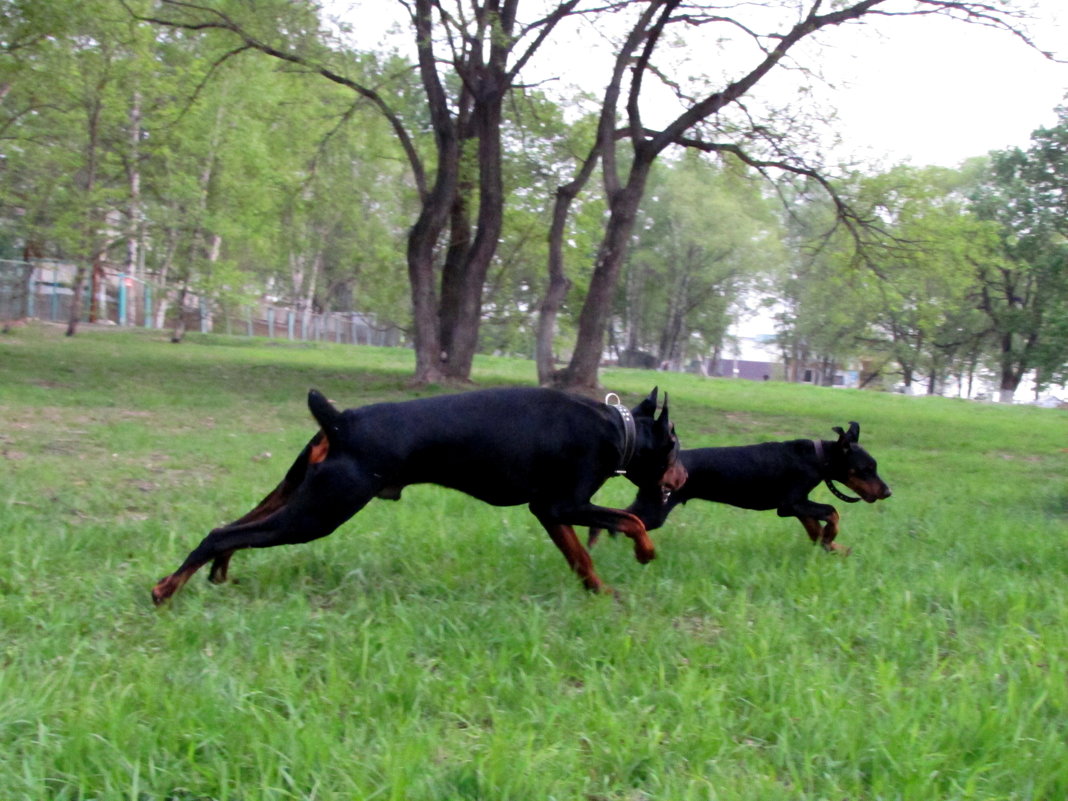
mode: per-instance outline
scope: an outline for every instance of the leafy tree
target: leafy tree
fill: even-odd
[[[626,266],[617,312],[626,324],[626,350],[651,349],[657,353],[658,361],[681,361],[690,356],[719,356],[741,295],[764,274],[768,274],[782,257],[778,226],[767,200],[746,168],[738,162],[718,166],[691,151],[676,163],[664,164],[652,171],[649,198],[638,218],[636,240]],[[700,343],[696,353],[690,350],[695,339]]]
[[[30,3],[6,3],[2,35],[9,57],[3,66],[3,128],[6,168],[2,181],[7,204],[21,208],[25,238],[40,253],[43,240],[51,243],[55,253],[78,264],[68,334],[73,336],[80,315],[86,278],[91,275],[96,283],[109,250],[124,234],[116,224],[122,217],[131,142],[128,132],[131,118],[130,110],[139,72],[146,67],[136,34],[115,15],[115,6],[106,0],[89,0],[76,6],[51,0]]]
[[[337,64],[337,51],[324,47],[324,34],[314,17],[316,6],[310,3],[275,0],[250,9],[238,2],[206,4],[161,0],[159,10],[142,18],[169,28],[224,33],[233,44],[232,55],[253,49],[289,64],[299,65],[348,88],[372,104],[388,122],[406,156],[420,200],[420,211],[407,236],[407,259],[412,308],[417,382],[467,379],[477,345],[484,285],[502,233],[504,202],[502,128],[504,102],[523,67],[557,25],[574,11],[579,0],[566,0],[536,12],[529,22],[520,19],[518,0],[470,0],[449,9],[434,0],[416,0],[407,6],[423,100],[418,117],[406,119],[392,99]],[[428,130],[433,144],[431,164],[428,168],[417,130]]]
[[[70,259],[80,265],[76,288],[91,274],[97,280],[106,266],[174,288],[158,307],[158,322],[190,293],[218,298],[231,307],[271,286],[273,293],[312,309],[328,297],[341,309],[369,302],[400,323],[409,313],[395,255],[404,236],[396,221],[411,213],[417,198],[388,124],[348,91],[313,76],[276,69],[277,63],[236,54],[223,59],[218,35],[196,36],[136,23],[120,5],[101,0],[71,9],[69,4],[46,0],[15,8],[0,27],[12,56],[3,62],[2,134],[6,167],[0,174],[7,207],[19,209],[20,228],[36,254]],[[353,74],[373,75],[392,66],[353,56],[347,65]],[[181,339],[183,317],[179,312],[175,339]]]
[[[986,331],[982,318],[975,313],[976,289],[970,261],[984,252],[992,229],[967,212],[967,192],[974,183],[973,170],[901,167],[863,180],[857,202],[869,216],[879,220],[887,235],[882,247],[870,248],[863,253],[864,262],[878,279],[871,286],[880,299],[871,316],[875,331],[885,338],[875,345],[899,364],[903,384],[910,388],[919,374],[926,374],[928,395],[940,391],[950,373],[961,372],[960,360],[972,358]]]
[[[1060,108],[1056,126],[1035,130],[1027,150],[1016,148],[991,154],[990,174],[975,195],[975,211],[980,217],[1000,224],[998,248],[989,250],[986,258],[973,260],[981,294],[979,307],[988,319],[996,344],[996,356],[1002,400],[1009,402],[1028,370],[1039,370],[1038,386],[1065,379],[1068,356],[1065,307],[1068,302],[1068,188],[1068,110]]]
[[[866,343],[871,337],[871,324],[877,295],[872,291],[873,274],[860,269],[856,258],[857,244],[849,232],[835,225],[838,212],[831,198],[802,192],[787,195],[786,227],[788,232],[787,248],[789,255],[782,270],[773,279],[777,341],[782,353],[787,381],[804,381],[808,370],[814,383],[830,385],[838,368],[850,359],[866,355]],[[838,190],[849,198],[854,188],[843,184]],[[869,372],[878,372],[879,366],[872,366]]]
[[[605,193],[611,209],[580,318],[578,340],[568,367],[548,379],[563,386],[591,391],[597,384],[597,369],[603,348],[610,307],[653,162],[670,147],[685,146],[716,153],[731,153],[761,171],[777,170],[831,187],[825,177],[806,162],[808,139],[790,136],[789,124],[796,115],[761,114],[745,100],[769,74],[790,65],[789,56],[797,45],[819,33],[845,24],[891,16],[940,14],[1016,32],[1019,15],[1010,8],[963,0],[864,0],[824,6],[823,0],[808,0],[800,6],[737,8],[726,14],[720,6],[683,5],[677,0],[652,0],[635,7],[635,18],[616,52],[616,61],[601,103],[600,123],[593,154],[601,156]],[[723,47],[753,45],[751,60],[735,74],[687,86],[667,68],[656,66],[665,42],[674,43],[668,29],[681,25],[704,27],[702,45],[708,47],[710,27],[722,33]],[[650,127],[642,113],[643,87],[662,78],[679,100],[682,113],[658,127]],[[837,211],[847,219],[849,210],[839,204]],[[575,180],[589,174],[584,169]]]

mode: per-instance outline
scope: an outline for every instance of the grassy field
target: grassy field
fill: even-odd
[[[499,509],[433,486],[410,488],[401,503],[374,502],[331,537],[307,545],[236,554],[229,584],[213,587],[200,574],[164,608],[153,608],[148,592],[210,529],[247,511],[279,479],[314,429],[303,401],[310,385],[348,406],[409,397],[410,352],[197,337],[178,347],[152,332],[88,332],[68,341],[56,329],[31,326],[0,338],[0,799],[263,800],[681,800],[1068,799],[1068,417],[1063,411],[628,371],[605,371],[604,384],[634,402],[656,383],[671,393],[673,417],[686,447],[832,435],[829,428],[855,419],[895,496],[877,505],[840,506],[847,559],[814,549],[796,520],[692,502],[654,534],[658,560],[638,566],[627,540],[605,540],[593,551],[600,576],[620,592],[617,599],[587,595],[532,516],[523,508]],[[486,358],[475,367],[480,385],[530,382],[532,364]],[[627,504],[630,486],[616,478],[597,497],[606,504]]]

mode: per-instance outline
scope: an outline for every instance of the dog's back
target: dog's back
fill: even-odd
[[[811,457],[812,443],[809,439],[779,442],[769,442],[743,446],[717,447],[682,450],[680,457],[689,474],[687,482],[678,492],[680,502],[697,499],[727,504],[753,510],[777,509],[785,500],[806,495],[820,482],[820,475]]]
[[[422,483],[432,483],[456,489],[495,505],[525,504],[562,481],[595,481],[598,486],[612,474],[619,458],[616,412],[605,405],[549,389],[508,388],[417,399],[403,402],[377,404],[341,412],[339,420],[339,444],[354,461],[380,478],[383,485],[399,487]]]

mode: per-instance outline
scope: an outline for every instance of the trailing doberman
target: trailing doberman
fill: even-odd
[[[705,500],[753,510],[776,510],[779,517],[797,517],[812,540],[828,551],[850,552],[835,541],[839,528],[839,514],[834,506],[809,500],[807,496],[821,481],[841,500],[852,503],[862,499],[869,503],[891,497],[891,490],[878,474],[876,462],[859,443],[859,423],[850,422],[848,432],[834,426],[838,440],[796,440],[730,447],[717,447],[682,450],[679,458],[688,475],[686,483],[665,502],[657,495],[641,488],[628,510],[641,518],[648,531],[659,529],[673,508],[692,499]],[[840,482],[858,494],[860,498],[849,497],[836,488],[832,482]],[[600,531],[591,528],[588,544],[591,548],[596,541]]]
[[[656,495],[662,503],[685,482],[686,473],[678,459],[679,443],[669,419],[667,395],[657,417],[657,388],[631,411],[617,401],[602,403],[543,388],[505,388],[379,404],[339,412],[319,391],[309,391],[308,407],[321,428],[302,451],[279,485],[244,517],[210,532],[174,573],[157,583],[151,593],[156,605],[168,599],[200,568],[211,561],[210,582],[225,582],[230,558],[236,550],[307,542],[330,534],[373,498],[399,500],[403,487],[424,482],[454,488],[495,506],[527,505],[589,590],[606,591],[572,526],[611,528],[633,538],[636,559],[643,564],[655,558],[654,547],[640,519],[630,512],[594,505],[590,499],[608,478],[622,473],[649,497]]]

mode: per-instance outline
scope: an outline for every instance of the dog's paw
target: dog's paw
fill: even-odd
[[[640,544],[635,544],[635,557],[638,562],[645,565],[655,559],[655,549],[652,545],[644,546]]]

